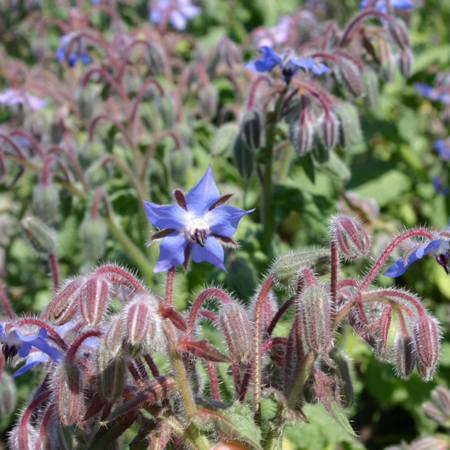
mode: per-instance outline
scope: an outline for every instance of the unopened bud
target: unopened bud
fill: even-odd
[[[55,400],[55,404],[57,409],[59,420],[62,425],[74,425],[81,422],[84,412],[84,404],[83,393],[82,374],[80,368],[72,361],[65,361],[56,366],[53,377],[53,381]]]
[[[362,141],[362,135],[361,128],[358,111],[356,107],[350,103],[341,103],[335,107],[334,111],[338,116],[340,120],[341,127],[341,131],[340,136],[341,144],[345,149]]]
[[[302,103],[299,120],[291,120],[289,131],[289,138],[297,152],[301,156],[305,155],[307,152],[311,151],[314,141],[314,129],[315,119],[314,114],[310,105],[310,101],[304,97],[301,98]]]
[[[329,295],[325,289],[318,285],[311,285],[306,287],[301,295],[296,300],[296,307],[301,319],[305,340],[309,348],[315,352],[321,354],[323,358],[332,344],[333,334],[331,328],[331,304]]]
[[[14,411],[16,402],[16,389],[15,384],[11,376],[8,373],[4,372],[0,375],[0,417],[5,417],[10,415]]]
[[[225,338],[229,351],[234,361],[241,363],[249,362],[253,354],[253,334],[249,319],[243,307],[235,303],[230,303],[224,305],[221,309],[219,317],[219,325],[222,333]]]
[[[239,133],[239,126],[235,123],[226,123],[220,127],[217,131],[212,143],[211,148],[211,152],[212,156],[221,156],[225,154],[232,149],[233,144]]]
[[[412,442],[410,446],[410,450],[450,450],[450,443],[447,437],[430,436],[426,436],[417,439]]]
[[[382,78],[387,82],[391,82],[394,80],[396,72],[396,64],[395,57],[392,52],[392,50],[388,42],[384,40],[379,41],[380,56],[381,68],[380,66]]]
[[[262,127],[260,114],[256,111],[247,111],[244,116],[242,120],[241,126],[242,132],[242,138],[250,149],[255,150],[259,149],[261,145],[261,131],[262,133],[261,125]]]
[[[116,358],[108,351],[104,343],[100,342],[97,349],[97,386],[99,395],[104,399],[108,401],[114,401],[122,395],[125,381],[126,365],[125,359],[120,356]]]
[[[440,333],[436,319],[426,314],[422,314],[417,318],[414,328],[414,336],[418,360],[418,369],[421,376],[425,381],[430,381],[435,370],[438,362],[440,346]]]
[[[9,434],[8,447],[11,450],[29,450],[35,448],[37,434],[33,427],[32,427],[27,423],[23,425],[18,420],[19,424],[14,427]]]
[[[447,415],[447,420],[450,420],[450,390],[442,386],[438,386],[437,388],[432,391],[431,396],[432,398],[443,412]]]
[[[56,232],[38,218],[29,216],[21,220],[20,225],[31,246],[36,252],[38,255],[47,256],[55,253],[57,241]]]
[[[53,445],[57,445],[56,449],[57,448],[61,450],[71,450],[75,449],[75,443],[73,437],[73,429],[70,427],[61,425],[56,423],[54,437],[53,435],[54,440]]]
[[[191,167],[193,158],[192,153],[188,148],[184,147],[181,149],[175,149],[169,153],[168,164],[167,164],[170,170],[171,177],[175,184],[176,185],[184,185],[186,180],[187,170]]]
[[[341,403],[344,408],[348,408],[351,407],[354,401],[354,391],[352,382],[350,372],[349,360],[346,354],[341,350],[333,348],[329,355],[335,366],[334,373],[337,378],[340,392],[341,396]]]
[[[100,323],[104,317],[109,303],[109,297],[108,293],[109,289],[108,284],[105,280],[96,276],[94,276],[85,283],[81,292],[80,307],[81,314],[86,323],[91,325],[95,325]]]
[[[81,117],[86,120],[90,120],[92,116],[94,109],[94,103],[95,95],[93,91],[89,85],[84,86],[86,87],[78,87],[75,91],[74,97],[75,101],[77,107]]]
[[[213,74],[223,66],[227,69],[233,68],[235,64],[240,64],[242,61],[242,52],[239,46],[228,38],[226,37],[222,37],[216,47],[215,51],[210,59],[208,67],[208,72],[211,76]]]
[[[325,248],[301,252],[291,253],[283,256],[276,260],[271,268],[275,278],[275,281],[279,287],[291,290],[296,288],[300,270],[304,268],[309,268],[314,271],[317,275],[322,275],[329,272],[330,268],[330,250]]]
[[[407,27],[404,21],[400,18],[390,17],[390,20],[388,22],[388,28],[391,36],[396,45],[402,50],[409,50],[411,47],[411,43]]]
[[[68,322],[75,314],[79,310],[80,299],[84,282],[83,278],[79,277],[74,279],[68,279],[59,289],[55,295],[50,301],[43,312],[42,315],[44,319],[56,325],[62,325]]]
[[[42,184],[37,184],[33,190],[33,209],[35,214],[45,223],[50,225],[56,222],[58,216],[59,196],[58,191],[55,185],[51,184],[46,185]]]
[[[114,357],[116,357],[123,351],[124,347],[125,331],[124,323],[124,319],[121,315],[117,315],[110,320],[110,325],[105,334],[104,339],[105,343],[105,347],[111,352]]]
[[[347,258],[354,259],[360,258],[365,256],[369,250],[370,244],[370,240],[368,235],[362,224],[356,219],[348,216],[338,215],[333,218],[330,229],[332,240],[336,243],[339,249]]]
[[[325,113],[323,117],[320,120],[320,126],[322,142],[326,149],[331,150],[337,145],[339,137],[339,123],[338,119],[334,113]]]
[[[242,178],[246,180],[250,179],[253,173],[255,162],[255,151],[250,148],[247,144],[245,140],[238,136],[234,143],[233,150],[235,164]]]
[[[397,372],[401,378],[405,379],[409,378],[414,368],[416,360],[415,351],[414,341],[411,337],[407,335],[403,335],[397,340],[396,347],[396,362]]]
[[[361,73],[358,67],[352,62],[343,58],[338,68],[337,74],[338,80],[346,91],[352,96],[356,98],[360,97],[365,94],[365,89]]]
[[[410,49],[407,49],[400,52],[398,63],[399,65],[399,69],[401,73],[404,77],[408,78],[412,75],[413,69],[414,58],[413,54]]]
[[[370,108],[375,108],[378,102],[379,84],[378,76],[375,71],[368,67],[366,67],[362,74],[362,78],[365,88],[366,95],[365,100],[367,104]]]
[[[103,156],[105,155],[106,151],[105,144],[99,140],[95,140],[91,141],[87,140],[84,144],[79,153],[79,157],[83,164],[88,165],[95,161],[99,160]]]
[[[179,136],[183,144],[187,147],[189,147],[192,141],[192,127],[188,124],[185,122],[177,122],[174,127],[174,129],[175,133]]]
[[[158,101],[158,109],[163,122],[164,129],[172,129],[176,122],[176,103],[172,95],[167,94],[167,95],[161,97]]]
[[[437,406],[430,402],[426,402],[422,404],[422,409],[426,416],[440,424],[444,424],[448,421],[450,421],[450,417],[446,414],[439,408]]]
[[[219,103],[219,98],[217,90],[211,83],[206,86],[201,88],[198,95],[199,97],[200,104],[203,109],[212,120],[217,114]]]
[[[154,41],[152,41],[151,46],[146,46],[145,59],[147,64],[151,70],[153,74],[158,75],[163,74],[164,70],[167,65],[167,57],[162,47]]]
[[[92,261],[97,261],[103,257],[106,248],[107,228],[105,221],[99,217],[93,218],[92,216],[88,216],[83,222],[80,228],[80,233],[83,244],[83,249],[87,260]]]

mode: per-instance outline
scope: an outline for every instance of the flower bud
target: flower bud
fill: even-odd
[[[219,98],[217,90],[211,83],[201,88],[198,94],[199,100],[201,106],[208,116],[212,119],[217,115],[219,104]]]
[[[8,373],[4,372],[0,376],[0,418],[2,417],[9,416],[14,411],[16,402],[16,388],[12,378]]]
[[[391,36],[396,45],[403,51],[411,49],[411,43],[407,27],[404,21],[400,18],[390,17],[390,19],[388,22],[388,28]]]
[[[246,180],[250,179],[253,173],[255,161],[255,152],[247,144],[245,140],[238,136],[234,143],[233,150],[235,164],[242,178]]]
[[[73,430],[71,427],[60,425],[62,424],[55,423],[55,427],[52,444],[58,446],[52,448],[57,448],[60,450],[75,450],[75,443],[73,437]]]
[[[409,378],[414,368],[416,360],[415,351],[414,341],[410,336],[406,335],[402,335],[397,341],[396,346],[396,362],[397,372],[401,378],[405,379]]]
[[[58,213],[59,198],[58,191],[55,185],[51,184],[46,185],[42,184],[37,184],[33,190],[33,210],[37,217],[47,224],[51,225],[57,221]]]
[[[320,120],[320,124],[321,136],[323,144],[327,150],[331,150],[337,145],[339,137],[339,123],[338,119],[334,113],[325,113],[323,117]]]
[[[398,63],[399,65],[399,69],[402,75],[407,78],[411,76],[413,71],[414,56],[410,49],[407,49],[400,52]]]
[[[192,153],[188,148],[184,147],[185,148],[172,150],[168,155],[169,156],[167,165],[169,168],[172,180],[174,181],[175,185],[184,185],[186,180],[187,170],[191,167],[193,158]]]
[[[177,122],[174,127],[174,132],[178,135],[182,142],[185,146],[189,147],[192,141],[192,127],[188,124],[185,122]]]
[[[280,288],[284,288],[290,290],[295,289],[297,285],[298,276],[301,269],[305,268],[309,268],[314,271],[317,275],[322,275],[329,272],[330,268],[330,250],[325,248],[321,249],[317,249],[301,252],[291,253],[283,256],[276,260],[271,268],[275,278],[275,281]]]
[[[421,437],[414,440],[411,444],[409,450],[449,450],[450,446],[449,441],[447,437],[429,436],[424,436],[426,437]]]
[[[120,356],[116,358],[108,351],[104,343],[100,342],[97,349],[97,386],[99,395],[106,400],[112,402],[122,395],[125,382],[126,364],[125,359]]]
[[[426,314],[423,314],[418,317],[414,326],[414,335],[416,348],[416,352],[418,359],[418,369],[421,376],[425,381],[430,381],[435,370],[438,362],[440,346],[440,333],[436,319]]]
[[[75,91],[74,95],[75,103],[77,107],[81,117],[86,120],[90,120],[92,116],[94,109],[95,95],[93,91],[89,85],[82,87],[78,87]]]
[[[110,325],[105,334],[104,339],[105,343],[105,347],[111,352],[114,357],[116,357],[123,351],[124,347],[125,332],[124,325],[124,320],[122,315],[117,315],[110,320]]]
[[[225,338],[229,351],[234,361],[241,363],[249,362],[253,354],[253,334],[249,319],[243,307],[236,303],[229,303],[222,306],[219,316],[219,326],[222,333]]]
[[[302,96],[301,102],[300,119],[299,121],[291,120],[289,131],[289,138],[297,152],[301,156],[305,155],[307,152],[311,151],[314,141],[314,128],[315,118],[309,100]]]
[[[259,149],[261,145],[261,126],[262,128],[260,113],[251,110],[246,112],[242,120],[241,125],[241,134],[242,138],[250,149],[255,150]]]
[[[354,401],[354,391],[351,377],[350,372],[350,367],[349,360],[346,354],[341,350],[333,348],[329,355],[336,367],[333,371],[338,381],[339,390],[341,395],[341,403],[344,408],[348,408],[351,407]]]
[[[55,399],[55,404],[59,419],[62,425],[73,425],[81,423],[84,412],[84,403],[83,394],[82,375],[81,371],[77,365],[72,361],[65,361],[57,365],[53,377],[53,382]]]
[[[163,96],[159,99],[157,103],[159,112],[162,120],[164,129],[172,129],[176,122],[176,104],[175,100],[172,95],[168,94]]]
[[[323,357],[332,345],[333,334],[331,328],[331,308],[329,295],[325,289],[318,285],[311,285],[306,287],[301,295],[296,300],[296,308],[301,320],[305,339],[308,347],[316,353],[320,353]]]
[[[80,229],[80,233],[83,245],[83,248],[85,256],[88,261],[97,261],[103,257],[106,248],[107,228],[106,223],[99,217],[95,218],[91,216],[85,219],[81,225]]]
[[[450,420],[450,416],[446,414],[439,408],[437,406],[430,402],[426,402],[422,404],[422,409],[426,416],[440,424],[446,424],[444,423]]]
[[[346,148],[359,143],[362,141],[362,136],[361,127],[359,119],[359,115],[356,107],[350,103],[345,102],[337,105],[334,110],[340,120],[341,127],[340,140],[342,146]]]
[[[88,165],[95,161],[99,160],[103,156],[106,154],[105,144],[99,140],[92,140],[94,141],[87,140],[84,144],[79,153],[80,160],[84,165]]]
[[[374,70],[366,66],[362,74],[362,78],[364,85],[366,94],[365,99],[366,103],[370,108],[374,108],[377,106],[378,100],[379,86],[379,82],[378,77]]]
[[[381,68],[380,66],[382,78],[387,82],[391,82],[394,80],[396,72],[396,64],[395,57],[392,52],[390,45],[384,40],[379,41],[380,56]]]
[[[30,216],[21,220],[20,225],[31,246],[36,252],[38,255],[47,256],[55,253],[57,241],[56,233],[37,217]]]
[[[109,298],[108,293],[109,289],[108,284],[105,280],[96,276],[94,276],[85,283],[81,292],[80,307],[81,314],[86,323],[90,325],[95,325],[100,323],[103,319],[106,313],[109,302]]]
[[[216,47],[214,52],[211,57],[209,61],[208,68],[208,74],[211,75],[218,71],[222,66],[226,69],[233,68],[235,64],[240,64],[242,61],[242,52],[239,46],[225,36],[221,38]]]
[[[338,215],[332,219],[330,230],[332,239],[337,245],[340,251],[348,258],[355,259],[363,257],[368,253],[370,245],[370,239],[361,223],[356,219],[348,216]]]
[[[364,84],[362,79],[362,75],[358,67],[352,62],[346,59],[342,59],[337,72],[336,72],[338,80],[341,84],[344,89],[352,96],[356,98],[360,97],[365,94],[365,89]]]
[[[152,41],[150,46],[146,46],[146,51],[144,56],[146,62],[148,66],[152,71],[153,75],[160,75],[164,73],[164,70],[168,63],[167,60],[167,56],[163,48],[158,44],[154,41]]]
[[[432,391],[431,396],[432,398],[443,412],[447,415],[447,420],[450,420],[450,390],[442,386],[438,386],[437,388]]]
[[[21,425],[19,419],[18,423],[20,423],[14,427],[9,434],[8,447],[11,450],[29,450],[35,448],[35,446],[37,435],[36,431],[29,424]]]
[[[211,148],[211,152],[212,156],[221,156],[225,154],[230,150],[231,150],[234,142],[236,140],[239,133],[239,126],[235,123],[226,123],[220,127],[217,131],[212,143]]]

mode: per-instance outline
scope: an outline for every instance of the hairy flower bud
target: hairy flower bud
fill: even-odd
[[[253,334],[247,314],[243,307],[235,303],[227,303],[221,309],[218,324],[227,344],[230,353],[234,361],[240,363],[248,362],[251,358],[253,353]]]
[[[381,68],[381,75],[385,82],[391,82],[394,80],[396,72],[396,62],[395,57],[389,44],[389,43],[384,40],[380,40],[379,43]]]
[[[176,120],[176,105],[175,100],[172,95],[168,94],[168,95],[163,96],[157,101],[158,106],[158,110],[162,119],[164,128],[167,129],[172,129],[175,124]]]
[[[353,145],[360,143],[363,139],[362,134],[358,111],[356,107],[353,104],[345,102],[337,105],[334,110],[340,120],[341,128],[340,138],[341,144],[345,149]]]
[[[99,324],[103,319],[106,313],[109,302],[109,289],[108,284],[104,279],[94,276],[85,283],[81,292],[80,307],[81,314],[86,323],[92,325]]]
[[[354,259],[360,258],[365,256],[369,250],[370,244],[370,239],[362,224],[356,219],[348,216],[338,215],[332,219],[330,230],[332,239],[337,245],[339,249],[347,258]]]
[[[95,99],[95,95],[93,91],[89,85],[82,87],[78,87],[75,91],[74,95],[75,103],[77,107],[81,117],[87,121],[91,119],[94,109]]]
[[[339,121],[334,113],[325,113],[323,117],[320,120],[320,125],[321,135],[322,141],[326,149],[331,150],[337,145],[339,137]]]
[[[375,108],[378,102],[379,84],[378,76],[375,71],[368,67],[367,66],[362,74],[362,78],[364,85],[366,94],[365,99],[367,105],[371,108]]]
[[[330,250],[325,248],[320,249],[313,249],[308,251],[300,252],[290,253],[281,257],[275,261],[272,267],[272,273],[274,274],[275,280],[278,286],[289,290],[295,289],[297,285],[298,276],[301,269],[306,268],[310,268],[318,275],[322,275],[329,272],[330,268]]]
[[[418,317],[414,326],[414,335],[418,360],[418,369],[421,376],[425,381],[430,381],[435,370],[438,362],[440,346],[440,331],[436,319],[426,314],[423,314]]]
[[[414,56],[410,49],[407,49],[400,52],[399,59],[398,58],[399,69],[402,75],[407,78],[411,76],[413,71]]]
[[[80,368],[72,361],[64,361],[56,367],[53,377],[54,393],[55,399],[55,405],[57,409],[59,420],[62,425],[74,425],[81,422],[84,412],[83,386],[82,381],[82,374]]]
[[[105,334],[104,339],[105,343],[105,347],[111,352],[114,357],[116,357],[122,352],[124,348],[125,330],[124,323],[124,319],[122,315],[117,315],[110,320],[110,325]]]
[[[318,285],[311,285],[306,287],[300,296],[296,300],[296,308],[301,320],[306,343],[311,350],[326,357],[326,353],[330,348],[332,344],[333,334],[331,328],[331,304],[329,295],[323,287]]]
[[[412,450],[449,450],[450,444],[447,437],[432,436],[427,436],[418,438],[411,442],[409,449]]]
[[[184,185],[186,180],[187,170],[191,167],[193,158],[192,153],[188,148],[184,147],[181,149],[175,149],[168,154],[168,163],[167,165],[170,171],[171,177],[176,185]]]
[[[16,388],[11,376],[8,373],[4,372],[0,376],[0,418],[2,417],[9,416],[14,410],[16,402]]]
[[[303,96],[301,100],[300,120],[291,120],[289,131],[289,138],[300,157],[304,155],[312,149],[314,141],[314,131],[315,119],[313,111],[310,104],[310,101]]]
[[[245,140],[238,136],[234,143],[233,150],[235,164],[242,178],[246,180],[250,179],[253,173],[255,162],[255,151],[250,148],[247,144]]]
[[[51,184],[43,185],[45,184],[37,184],[33,190],[33,210],[37,217],[47,224],[51,225],[57,221],[58,213],[59,198],[58,191],[55,185]]]
[[[106,151],[105,145],[102,141],[98,140],[92,140],[94,141],[87,140],[84,144],[79,153],[79,157],[84,165],[88,165],[95,161],[99,160],[103,156],[105,155]]]
[[[55,295],[50,301],[43,312],[42,315],[44,319],[56,325],[62,325],[68,322],[75,314],[79,310],[80,299],[84,282],[83,278],[79,277],[74,279],[68,279],[63,286],[61,286]]]
[[[219,104],[219,96],[216,88],[210,83],[206,86],[201,88],[198,95],[201,106],[208,116],[212,119],[216,116],[218,110]]]
[[[431,392],[431,397],[434,403],[428,402],[422,404],[422,409],[426,416],[437,422],[447,428],[450,424],[450,392],[446,387],[439,386]]]
[[[93,218],[91,215],[84,220],[80,228],[80,233],[83,244],[83,248],[86,258],[90,261],[97,261],[103,257],[106,248],[107,228],[105,221],[99,217]]]
[[[125,381],[126,365],[125,359],[121,356],[115,358],[108,350],[103,342],[100,342],[97,349],[97,386],[99,395],[104,399],[108,401],[114,401],[122,395]]]
[[[416,360],[415,351],[415,347],[413,339],[408,335],[404,335],[399,337],[396,343],[396,362],[397,372],[401,378],[405,379],[409,378],[414,368]]]
[[[261,128],[262,126],[260,114],[256,111],[251,110],[246,112],[241,122],[241,134],[242,138],[251,150],[256,150],[260,148],[261,144],[261,135],[262,131]]]
[[[348,356],[341,350],[336,349],[338,348],[333,348],[329,355],[331,359],[336,367],[333,371],[337,379],[340,393],[341,395],[341,403],[344,408],[348,408],[351,407],[354,401],[354,391],[350,373],[350,365]]]
[[[400,18],[390,17],[390,20],[388,22],[388,28],[391,36],[396,45],[402,50],[409,50],[411,47],[411,43],[407,27],[404,21]]]
[[[211,148],[211,154],[214,156],[221,156],[225,154],[230,150],[231,150],[234,142],[237,138],[239,133],[239,126],[235,123],[226,123],[220,127],[217,131],[212,143]]]
[[[356,98],[363,96],[365,93],[365,89],[361,73],[358,67],[352,62],[348,60],[342,59],[337,72],[336,72],[338,80],[344,89],[352,96]]]
[[[29,216],[21,220],[20,225],[31,246],[36,252],[38,255],[47,256],[55,253],[57,241],[56,232],[38,218]]]
[[[163,48],[159,44],[154,41],[152,41],[150,46],[146,46],[146,51],[144,55],[147,64],[151,70],[153,74],[158,75],[163,74],[165,68],[168,64],[167,60],[167,56]]]

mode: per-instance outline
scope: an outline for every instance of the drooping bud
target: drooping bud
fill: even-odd
[[[256,111],[251,110],[246,112],[241,122],[241,134],[242,138],[251,150],[258,150],[261,145],[261,139],[262,127],[260,114]]]
[[[365,88],[366,93],[365,100],[367,104],[370,108],[375,108],[378,102],[379,86],[379,82],[378,77],[374,70],[366,66],[362,74],[362,78]]]
[[[221,156],[225,154],[232,149],[233,144],[239,133],[239,126],[235,123],[226,123],[220,127],[217,131],[212,143],[211,148],[211,152],[212,156]]]
[[[337,215],[332,220],[330,228],[332,240],[336,243],[339,249],[347,258],[354,259],[360,258],[365,256],[369,250],[370,244],[370,239],[362,224],[357,219],[343,215]]]
[[[430,381],[435,370],[438,362],[440,346],[440,331],[436,319],[427,314],[423,314],[418,317],[414,326],[414,335],[418,360],[417,367],[422,378],[426,381]]]
[[[322,286],[316,285],[311,285],[306,287],[301,295],[296,300],[296,308],[301,319],[305,340],[309,348],[315,352],[321,354],[323,358],[328,350],[329,350],[332,344],[333,335],[331,327],[331,303],[328,292]]]
[[[358,67],[352,62],[346,59],[342,59],[336,72],[338,80],[346,91],[352,96],[356,98],[360,97],[365,94],[365,89],[361,73]]]
[[[59,197],[57,187],[53,184],[37,184],[33,190],[33,208],[35,215],[48,225],[54,224],[57,220],[58,215]]]
[[[407,78],[411,76],[413,71],[414,56],[410,49],[407,49],[400,52],[398,63],[399,65],[399,69],[402,75]]]
[[[235,164],[242,178],[246,180],[250,179],[253,173],[255,161],[255,151],[250,148],[247,144],[245,140],[238,136],[234,143],[233,150]]]
[[[97,349],[97,384],[98,392],[102,398],[108,401],[114,401],[122,395],[125,381],[126,365],[125,359],[120,356],[116,358],[110,353],[103,342],[100,342]]]
[[[95,262],[102,258],[105,252],[106,247],[107,229],[106,222],[99,217],[88,216],[81,225],[80,232],[83,244],[83,250],[87,260]]]
[[[105,145],[102,141],[98,140],[92,140],[94,141],[87,140],[82,147],[79,152],[79,157],[83,164],[87,165],[93,162],[98,160],[105,155],[106,151]]]
[[[329,355],[335,366],[336,367],[333,371],[337,379],[340,393],[341,395],[341,403],[344,408],[348,408],[351,407],[354,401],[354,391],[351,377],[350,372],[350,368],[349,359],[345,353],[341,350],[338,350],[335,346],[331,351]]]
[[[403,335],[397,340],[396,347],[396,362],[397,372],[401,378],[405,379],[409,378],[414,368],[416,360],[415,351],[415,347],[413,339],[408,335]]]
[[[172,180],[174,181],[175,185],[184,185],[185,183],[188,169],[191,167],[193,158],[191,150],[186,147],[181,148],[183,149],[175,149],[168,154],[168,162],[167,166],[169,167]]]
[[[320,120],[320,125],[321,135],[322,141],[326,149],[331,150],[337,145],[339,137],[339,121],[334,113],[325,113],[323,117]]]
[[[302,156],[311,150],[314,142],[314,131],[315,117],[309,101],[306,97],[302,97],[301,101],[300,120],[296,121],[292,120],[290,123],[289,134],[289,138],[299,155]]]
[[[55,253],[57,241],[56,234],[53,230],[38,218],[30,216],[21,220],[20,224],[22,229],[30,244],[37,254],[43,256],[47,256]]]
[[[82,374],[80,368],[72,361],[65,361],[57,365],[53,377],[53,382],[55,399],[55,404],[59,419],[62,425],[74,425],[81,422],[84,412],[84,402],[83,393]]]
[[[105,343],[105,347],[112,353],[112,356],[116,357],[122,352],[124,348],[125,330],[124,323],[124,319],[121,315],[117,315],[110,320],[110,325],[105,334],[104,339]]]
[[[58,291],[48,304],[42,314],[44,319],[56,325],[62,325],[68,322],[75,314],[78,311],[80,303],[80,299],[84,282],[83,278],[79,277],[74,279],[68,279],[65,283]]]
[[[449,450],[450,445],[449,441],[447,437],[442,437],[430,435],[431,436],[427,436],[418,438],[411,442],[409,449],[412,450]]]
[[[16,402],[16,388],[12,378],[8,373],[4,372],[0,376],[0,417],[5,417],[10,415],[14,410]]]
[[[380,40],[379,45],[380,56],[381,68],[380,66],[382,78],[387,82],[391,82],[394,80],[396,72],[396,63],[395,56],[393,55],[391,47],[388,42],[384,40]]]
[[[172,95],[167,94],[159,99],[157,103],[159,112],[163,122],[164,129],[172,129],[176,122],[176,104],[175,100]]]
[[[436,403],[427,402],[422,405],[422,409],[425,414],[430,418],[441,424],[445,427],[448,427],[450,424],[450,392],[446,387],[439,386],[431,392],[431,398]]]
[[[219,96],[216,88],[210,83],[206,86],[201,88],[198,95],[200,104],[211,120],[216,116],[218,110],[219,102]]]
[[[81,314],[86,323],[92,325],[99,324],[103,319],[106,313],[109,302],[109,289],[108,284],[104,279],[94,276],[85,283],[81,292],[80,307]]]
[[[297,285],[298,275],[301,269],[306,268],[310,268],[318,275],[322,275],[329,272],[330,268],[330,250],[325,248],[301,252],[291,253],[283,256],[276,260],[272,267],[272,272],[274,275],[275,281],[278,286],[289,290],[295,289]]]
[[[81,117],[86,120],[90,120],[94,111],[95,95],[93,91],[89,85],[85,85],[87,86],[77,88],[74,95],[75,103],[77,107]]]
[[[345,149],[362,141],[362,136],[361,127],[360,123],[359,116],[357,109],[353,104],[345,102],[337,105],[334,109],[340,120],[341,127],[341,131],[340,136],[341,144]]]
[[[179,136],[182,142],[185,146],[189,147],[192,141],[192,128],[190,125],[183,121],[184,122],[177,122],[174,127],[174,129],[175,133]]]
[[[167,57],[163,48],[158,44],[154,41],[152,41],[151,46],[146,46],[146,51],[144,56],[147,64],[152,71],[153,74],[158,75],[163,74],[166,66],[167,68]]]
[[[224,337],[233,360],[239,363],[244,363],[249,361],[253,354],[253,332],[246,312],[242,306],[234,302],[223,305],[220,312],[219,319],[219,327]]]
[[[391,17],[388,23],[388,28],[391,36],[396,45],[402,50],[409,50],[411,47],[411,43],[407,27],[404,21],[401,18]]]

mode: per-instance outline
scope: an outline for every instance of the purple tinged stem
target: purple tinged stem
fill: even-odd
[[[10,319],[13,319],[14,315],[14,313],[8,298],[5,291],[3,287],[3,283],[0,282],[0,300],[7,314]],[[1,367],[0,369],[0,375],[1,373]]]
[[[51,253],[50,255],[49,253],[49,261],[50,269],[52,276],[54,287],[54,291],[56,291],[59,287],[60,283],[59,266],[57,257],[55,253]]]

